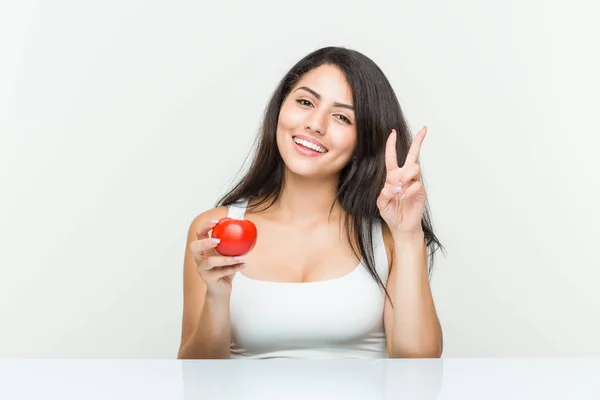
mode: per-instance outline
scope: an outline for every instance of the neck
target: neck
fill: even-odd
[[[283,219],[287,220],[304,221],[309,222],[316,219],[327,218],[331,209],[334,213],[339,212],[340,208],[339,204],[336,200],[338,177],[332,177],[325,179],[307,179],[286,171],[284,182],[281,194],[274,207]],[[334,204],[333,211],[331,205]]]

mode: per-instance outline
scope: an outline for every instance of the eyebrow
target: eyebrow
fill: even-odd
[[[322,96],[313,90],[305,86],[303,86],[298,88],[294,91],[300,90],[304,90],[310,93],[315,97],[320,100]],[[351,110],[354,111],[354,107],[350,105],[336,102],[334,105],[335,107],[346,108]]]

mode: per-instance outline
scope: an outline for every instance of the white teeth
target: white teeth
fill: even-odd
[[[320,146],[305,140],[295,137],[293,139],[296,143],[315,151],[319,152],[320,153],[325,153],[327,150]]]

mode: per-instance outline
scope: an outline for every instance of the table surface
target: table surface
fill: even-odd
[[[489,359],[483,358],[462,359],[458,358],[409,360],[395,359],[363,360],[293,360],[283,359],[261,360],[68,360],[0,359],[0,399],[32,399],[36,398],[79,399],[293,399],[478,399],[593,399],[600,400],[600,358],[540,358],[524,359],[502,358]]]

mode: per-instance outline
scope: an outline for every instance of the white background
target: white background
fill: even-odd
[[[599,91],[598,6],[591,1],[409,1],[371,2],[307,1],[299,2],[105,1],[99,2],[2,0],[0,12],[0,357],[107,357],[176,358],[181,320],[183,254],[188,226],[196,215],[212,206],[234,178],[250,148],[264,108],[278,80],[299,58],[323,45],[339,45],[357,49],[373,59],[391,79],[414,133],[423,125],[430,127],[421,158],[436,230],[449,253],[438,258],[432,286],[445,337],[445,357],[600,355],[600,263],[595,249],[600,238]]]

